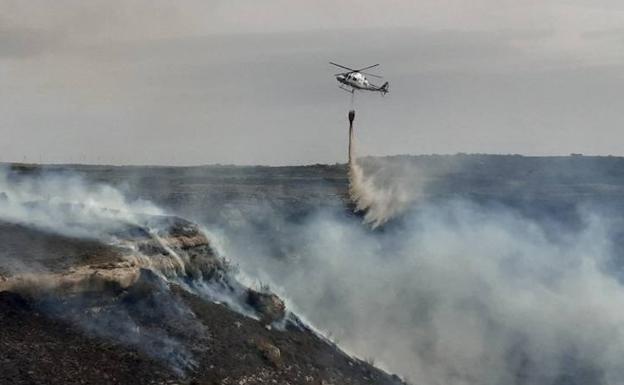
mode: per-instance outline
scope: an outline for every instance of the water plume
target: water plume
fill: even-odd
[[[420,178],[417,170],[409,170],[405,167],[398,167],[396,163],[390,164],[378,159],[372,161],[376,163],[371,168],[374,172],[367,174],[357,158],[355,134],[353,128],[353,122],[355,115],[355,110],[350,110],[349,116],[348,176],[349,180],[349,197],[355,205],[355,211],[364,213],[364,223],[376,228],[405,211],[421,194],[421,189],[419,184]]]

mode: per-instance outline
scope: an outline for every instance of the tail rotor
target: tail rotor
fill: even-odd
[[[384,97],[389,91],[389,82],[385,82],[380,88],[379,90]]]

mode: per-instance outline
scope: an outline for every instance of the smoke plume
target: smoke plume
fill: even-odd
[[[270,283],[295,311],[332,338],[342,347],[418,384],[619,384],[624,376],[624,367],[620,358],[624,352],[624,293],[614,235],[617,224],[580,204],[574,213],[581,220],[578,226],[559,226],[554,218],[535,219],[512,207],[454,198],[429,201],[414,195],[425,188],[423,180],[408,162],[371,160],[367,165],[374,171],[368,175],[354,160],[350,163],[351,192],[360,209],[367,209],[366,221],[374,226],[395,217],[382,231],[372,231],[357,220],[331,208],[317,212],[297,222],[288,221],[288,212],[275,211],[268,207],[258,207],[253,216],[265,218],[265,226],[243,226],[237,222],[237,232],[225,234],[224,248],[248,274]],[[380,178],[399,178],[380,185]],[[390,169],[395,171],[388,176],[383,174]]]
[[[93,238],[103,236],[123,224],[137,224],[141,215],[162,215],[163,211],[149,202],[142,200],[130,201],[118,190],[108,185],[100,183],[89,183],[78,176],[62,172],[44,172],[36,169],[25,174],[13,171],[6,166],[0,168],[0,220],[34,226],[49,231],[70,236]]]
[[[38,169],[16,172],[7,168],[0,168],[0,224],[19,235],[30,234],[34,239],[20,244],[22,249],[15,249],[15,245],[0,250],[0,290],[15,291],[36,299],[37,308],[49,316],[70,322],[89,334],[136,347],[152,358],[166,362],[180,376],[195,367],[194,350],[204,349],[208,333],[185,303],[171,292],[169,284],[174,283],[184,289],[211,300],[218,295],[220,300],[238,304],[241,300],[225,289],[227,266],[211,247],[208,239],[196,226],[179,218],[159,216],[164,212],[152,204],[143,200],[130,201],[117,189],[105,184],[89,182],[75,175],[63,172],[46,172]],[[105,254],[97,263],[87,263],[91,259],[98,260],[98,253]],[[71,251],[79,256],[67,255]]]
[[[429,191],[429,178],[440,170],[420,170],[404,159],[354,159],[350,162],[351,192],[356,189],[358,207],[367,208],[367,222],[374,226],[386,223],[382,231],[374,231],[333,204],[301,215],[299,204],[271,205],[270,196],[237,204],[214,201],[217,221],[209,224],[224,251],[246,275],[266,284],[288,301],[288,307],[351,352],[419,384],[493,384],[531,385],[552,384],[620,384],[624,374],[621,358],[624,353],[624,293],[618,222],[578,201],[574,209],[575,225],[570,227],[567,214],[539,210],[541,215],[535,218],[516,206],[440,195],[433,200],[420,195]],[[82,215],[62,213],[68,205],[58,204],[44,210],[32,202],[46,196],[39,182],[12,179],[3,186],[9,202],[11,217],[46,227],[51,225],[44,214],[56,209],[67,221],[58,226],[59,230],[72,234],[83,231],[71,222]],[[94,226],[112,215],[136,221],[136,208],[147,207],[104,189],[84,184],[78,202],[88,201],[89,194],[96,193],[117,203],[118,212],[95,210]],[[156,234],[162,248],[179,253],[161,271],[165,279],[190,271],[184,257],[163,234]],[[69,207],[81,207],[65,193],[60,179],[45,188],[57,187],[56,198],[49,201],[74,202]],[[156,353],[155,357],[168,357],[177,350],[175,343]],[[131,307],[123,317],[132,328],[137,318]],[[162,265],[146,254],[135,261],[150,260],[153,267]],[[147,350],[160,336],[146,336]],[[206,296],[216,298],[212,286],[203,290]],[[162,335],[170,341],[178,341],[178,336]],[[121,319],[113,307],[111,319]],[[200,290],[195,282],[188,283],[190,289]],[[35,199],[15,199],[27,195],[39,197]],[[18,182],[27,188],[23,191],[16,188]],[[116,334],[105,329],[103,335]],[[521,194],[523,199],[536,196]]]

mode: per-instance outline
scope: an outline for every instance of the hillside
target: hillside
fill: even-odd
[[[121,226],[116,235],[118,242],[113,245],[98,240],[74,238],[19,224],[0,222],[3,247],[0,263],[0,383],[34,384],[242,384],[270,383],[313,384],[400,384],[398,380],[366,363],[351,357],[310,329],[292,314],[285,312],[283,302],[273,294],[245,288],[232,278],[226,261],[215,255],[207,238],[191,223],[179,218],[147,218],[145,227]]]

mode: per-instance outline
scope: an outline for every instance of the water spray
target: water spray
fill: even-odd
[[[349,126],[348,161],[349,195],[350,202],[349,207],[356,215],[363,217],[363,222],[370,225],[374,229],[388,221],[388,220],[404,210],[411,200],[410,195],[404,192],[400,184],[386,185],[388,184],[379,184],[376,180],[379,175],[374,173],[368,176],[364,173],[362,166],[358,164],[355,146],[355,137],[353,129],[353,124],[355,117],[355,111],[352,107],[348,113]]]

